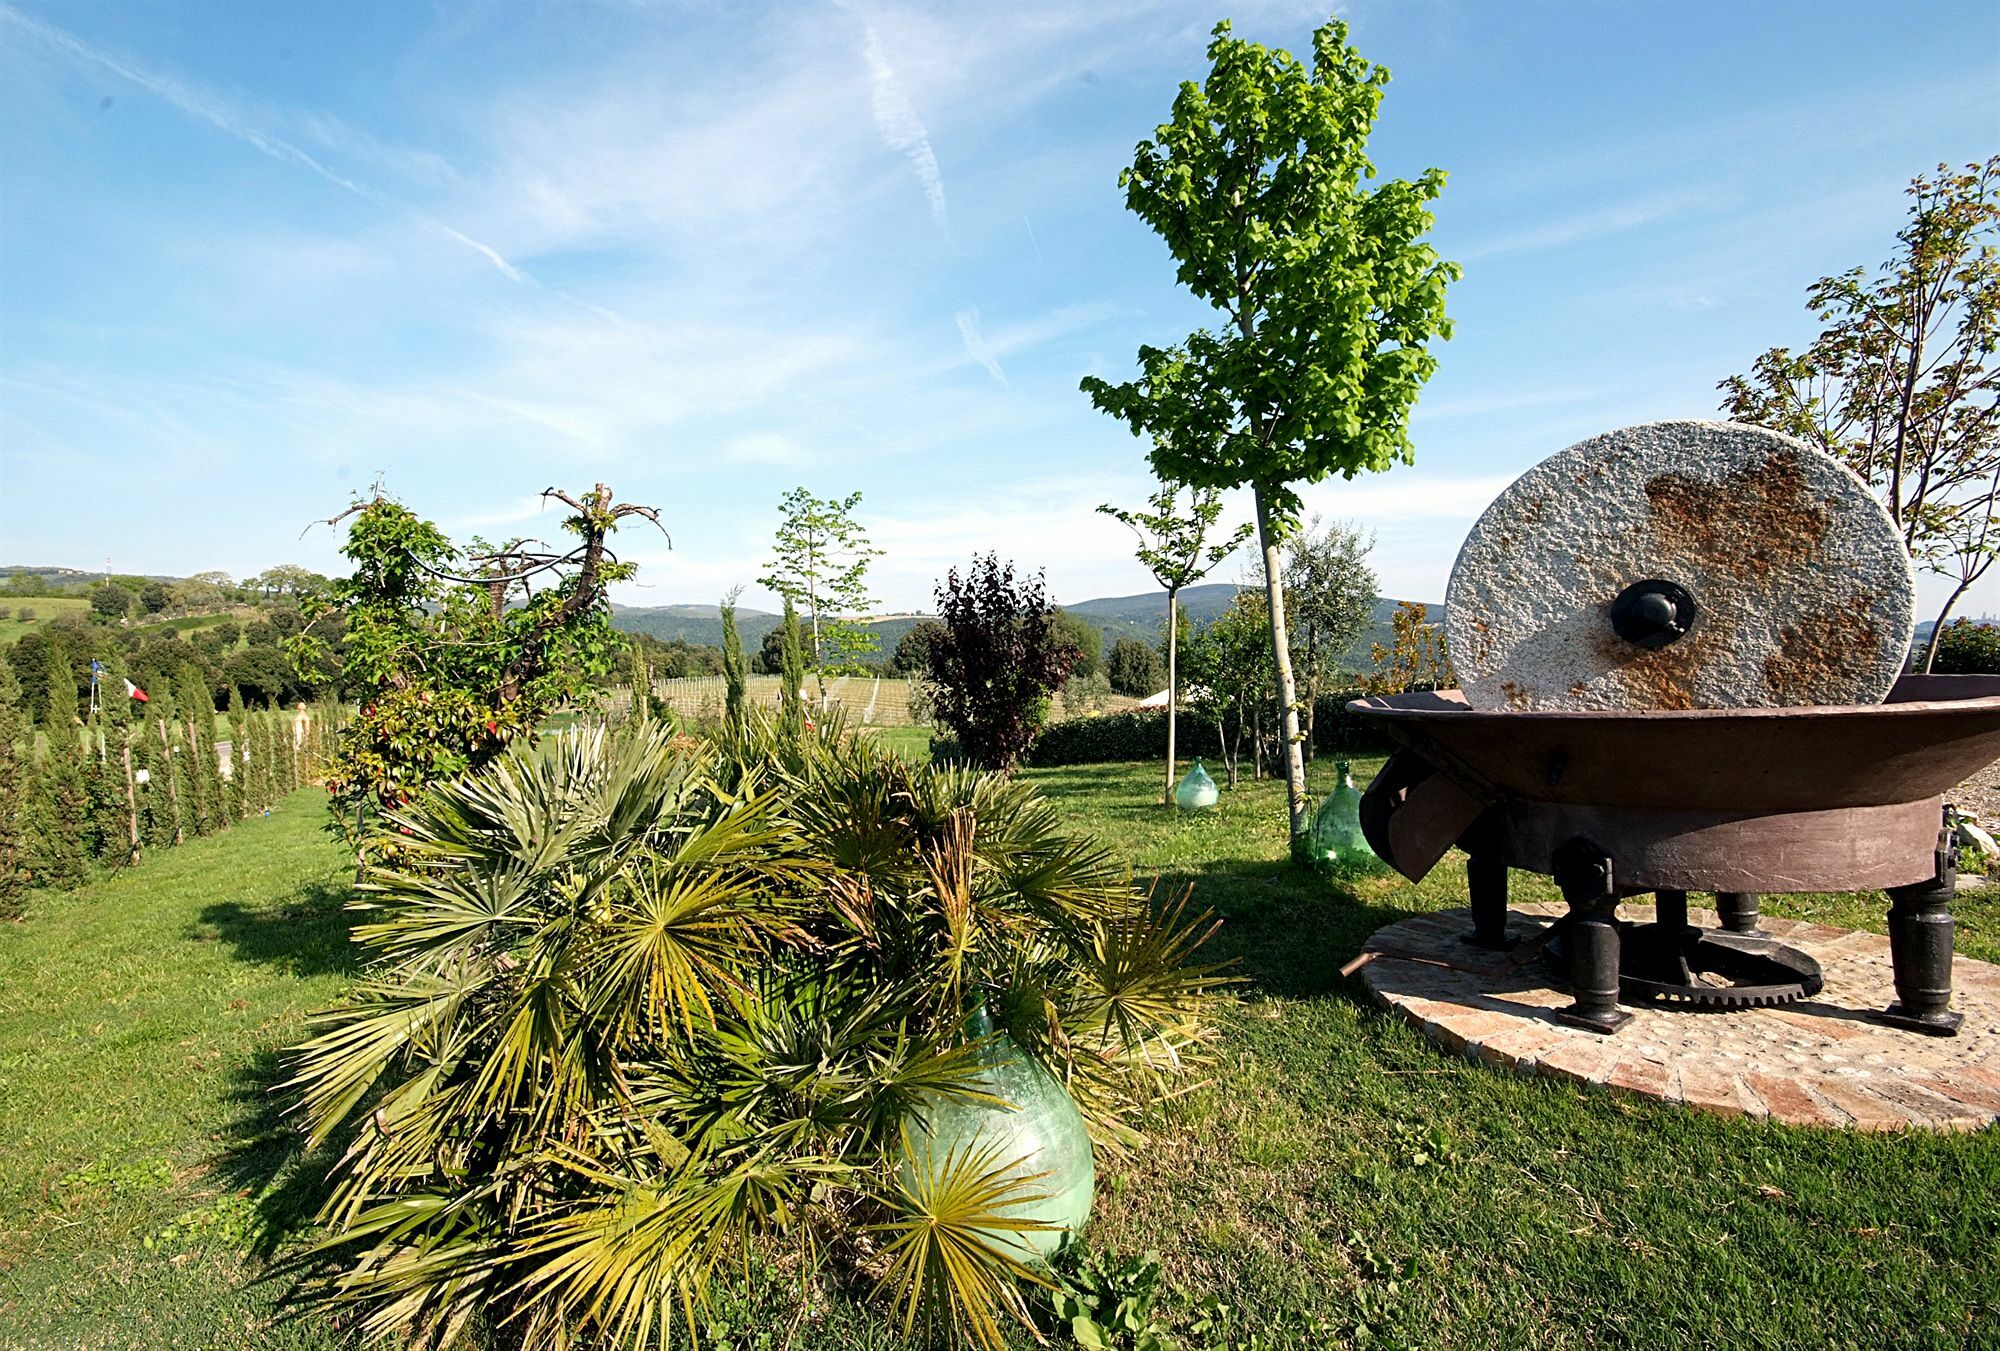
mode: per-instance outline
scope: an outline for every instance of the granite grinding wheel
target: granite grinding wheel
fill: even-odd
[[[1592,438],[1549,457],[1506,488],[1475,524],[1455,563],[1446,598],[1447,650],[1466,697],[1477,708],[1528,710],[1682,709],[1881,703],[1902,668],[1913,632],[1914,584],[1911,562],[1891,518],[1856,474],[1803,442],[1762,429],[1731,423],[1680,421],[1639,425]]]

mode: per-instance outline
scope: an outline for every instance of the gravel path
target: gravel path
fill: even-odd
[[[1974,817],[1990,831],[2000,826],[2000,762],[1995,762],[1959,785],[1946,799],[1965,813]]]

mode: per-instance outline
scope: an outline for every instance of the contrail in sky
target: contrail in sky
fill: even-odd
[[[99,66],[159,96],[175,107],[256,148],[274,160],[303,167],[335,186],[376,205],[406,213],[431,229],[478,253],[512,282],[527,283],[535,280],[490,246],[467,235],[410,203],[341,175],[293,143],[247,123],[206,91],[130,65],[85,43],[62,30],[0,2],[0,18],[86,63]]]

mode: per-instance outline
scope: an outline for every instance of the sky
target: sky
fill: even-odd
[[[618,543],[641,570],[614,598],[632,605],[710,602],[737,585],[754,608],[782,493],[863,494],[858,516],[883,554],[872,575],[878,612],[929,609],[937,577],[987,548],[1045,573],[1059,601],[1151,590],[1122,527],[1093,508],[1141,502],[1152,483],[1142,444],[1077,391],[1082,376],[1128,377],[1139,345],[1171,343],[1214,317],[1177,287],[1165,247],[1124,206],[1117,175],[1204,61],[1210,27],[1303,52],[1327,5],[720,3],[113,3],[0,0],[0,561],[179,575],[215,568],[242,577],[281,561],[340,571],[333,515],[375,482],[458,536],[554,535],[561,514],[535,495],[607,482],[620,500],[657,506],[671,539],[632,529]],[[1343,5],[1354,45],[1394,74],[1369,148],[1384,177],[1447,170],[1433,242],[1465,271],[1446,302],[1457,329],[1411,420],[1415,465],[1304,490],[1309,510],[1371,530],[1384,594],[1438,601],[1464,533],[1496,492],[1537,460],[1585,437],[1638,421],[1719,415],[1716,382],[1813,333],[1803,294],[1815,278],[1888,258],[1913,174],[2000,153],[2000,3],[1438,3]],[[2000,612],[2000,577],[1990,577],[1960,610]]]

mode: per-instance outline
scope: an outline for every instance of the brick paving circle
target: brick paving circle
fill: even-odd
[[[1585,1083],[1726,1115],[1769,1117],[1789,1124],[1867,1129],[1978,1129],[2000,1121],[2000,966],[1956,957],[1952,1008],[1965,1017],[1957,1037],[1939,1038],[1882,1025],[1868,1016],[1894,999],[1887,938],[1765,915],[1761,928],[1819,961],[1826,983],[1820,996],[1781,1007],[1716,1011],[1625,1006],[1633,1021],[1609,1036],[1565,1025],[1552,1016],[1571,1001],[1539,956],[1539,937],[1565,907],[1543,903],[1510,907],[1508,951],[1488,952],[1459,941],[1471,927],[1468,910],[1420,915],[1386,927],[1370,937],[1360,977],[1374,996],[1447,1048],[1495,1065]],[[1650,921],[1651,905],[1626,903],[1621,918]],[[1713,928],[1713,913],[1690,909],[1690,921]]]

